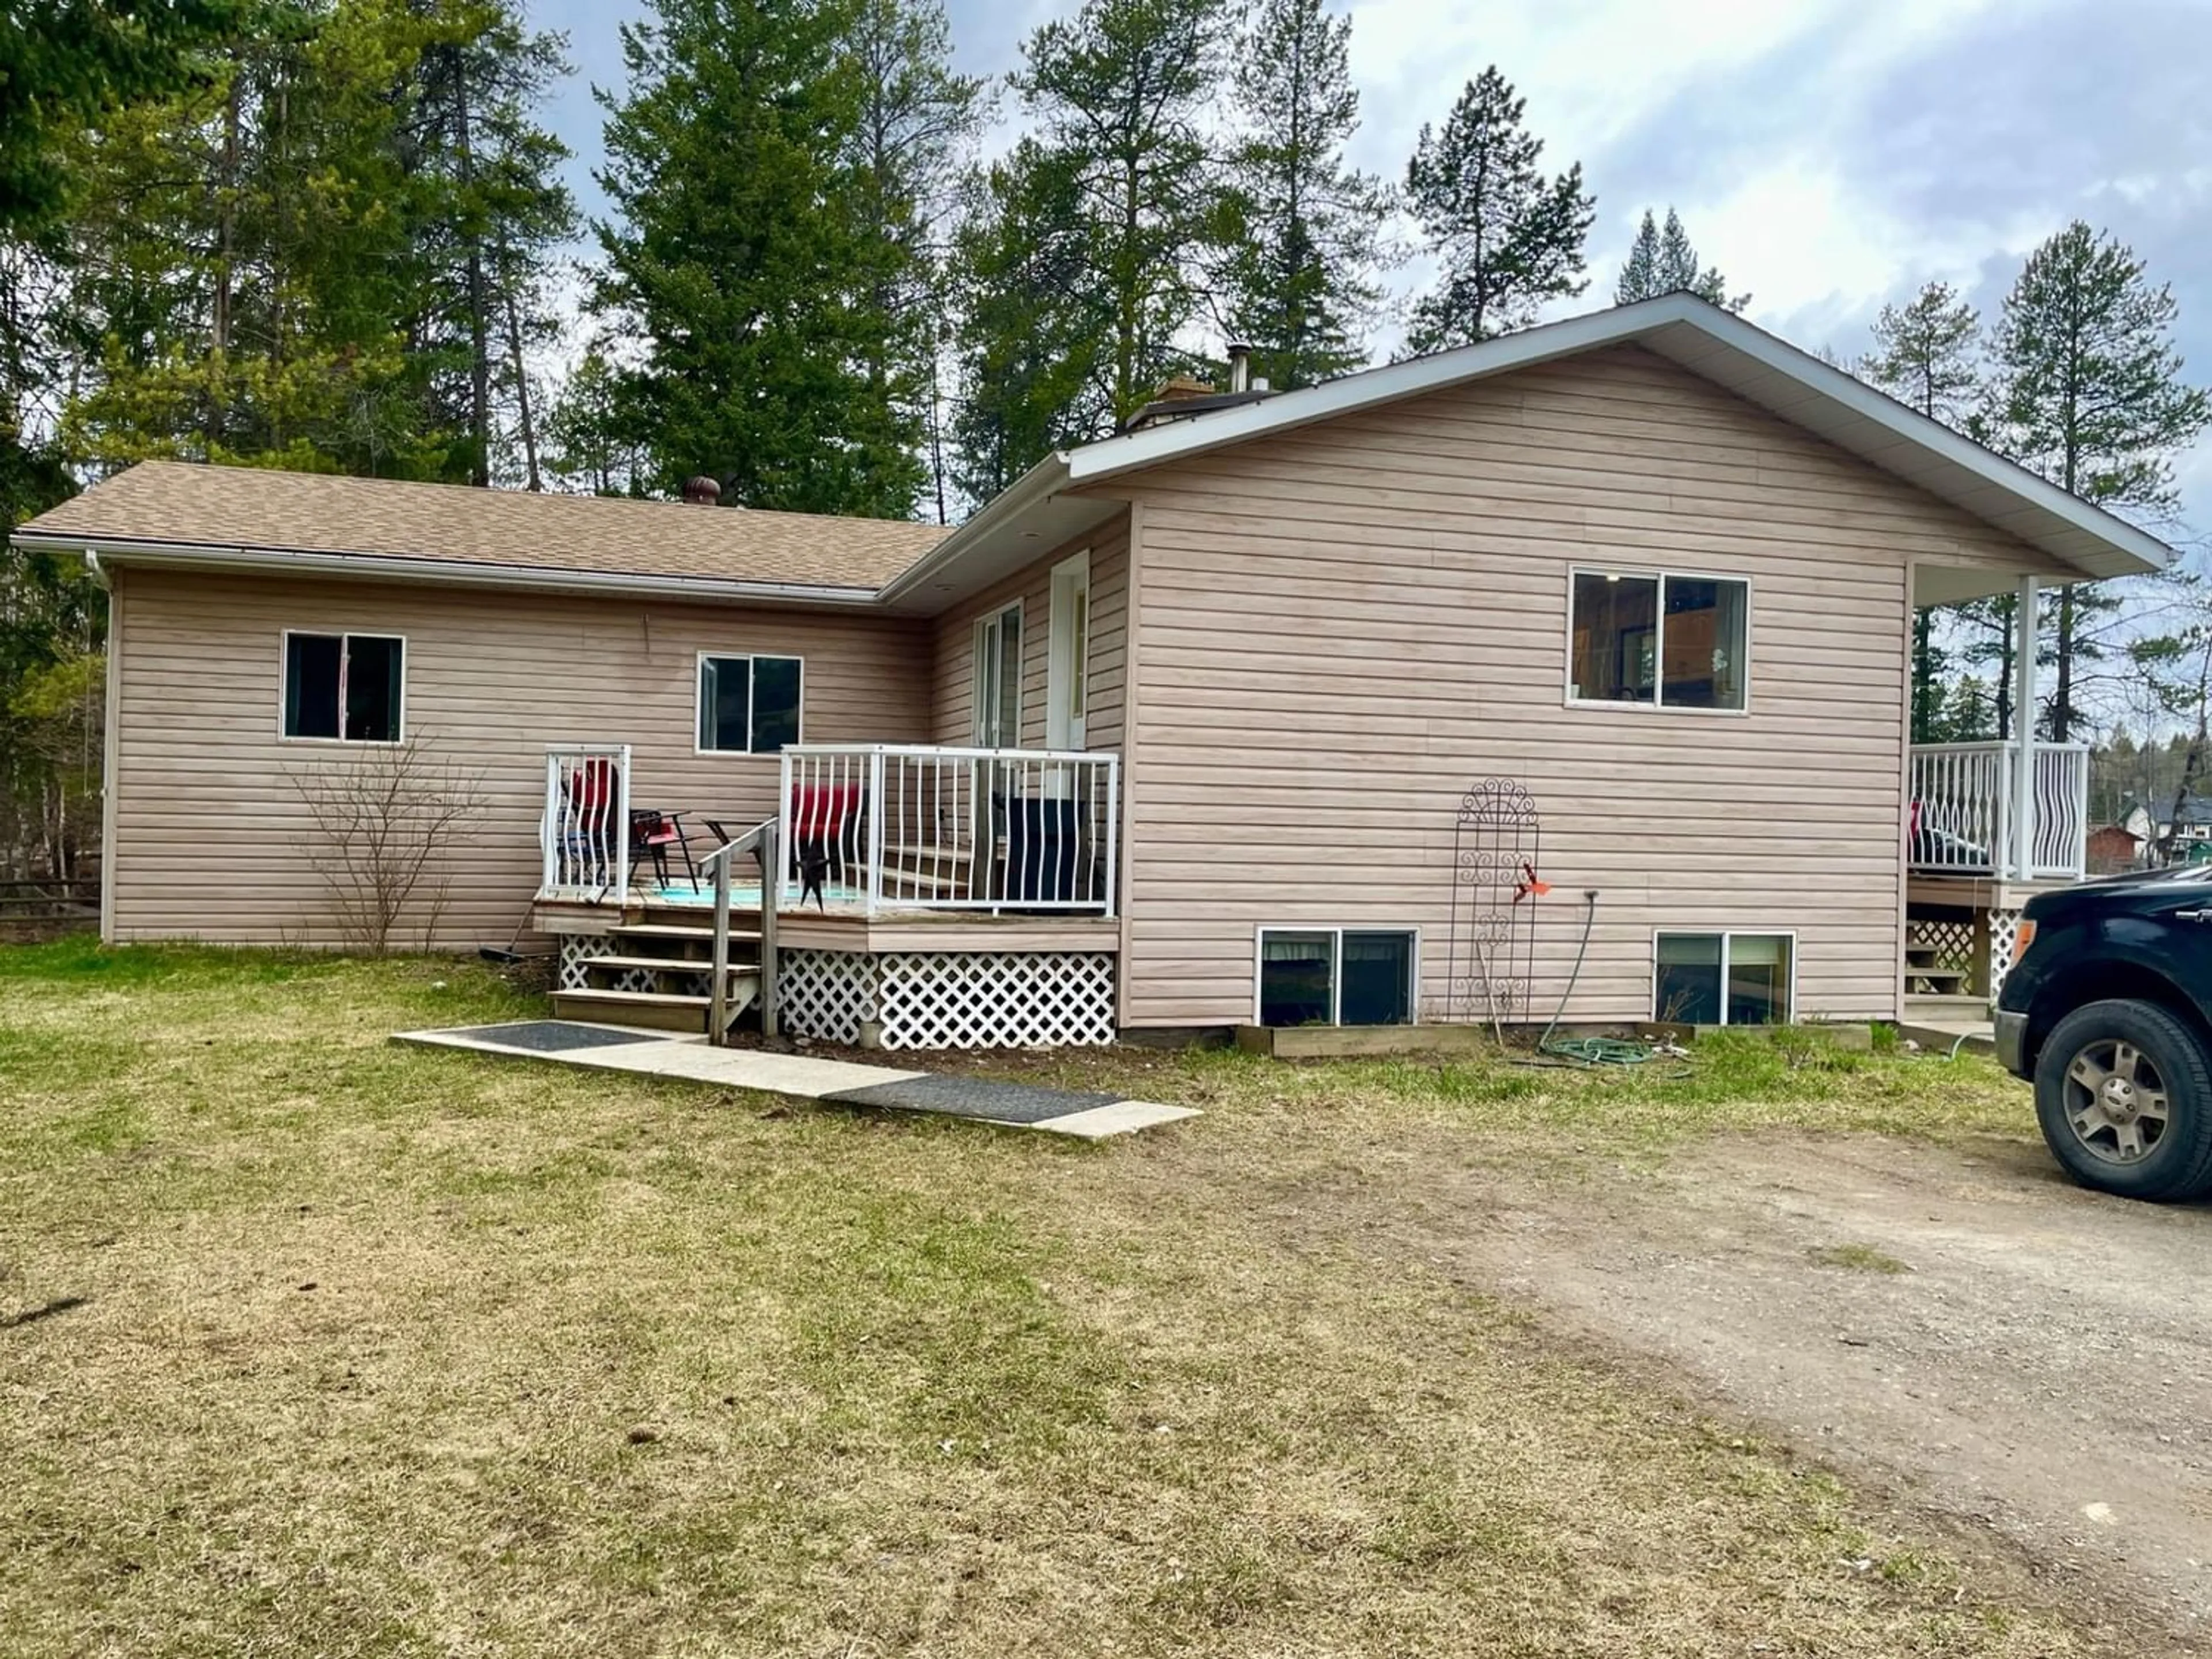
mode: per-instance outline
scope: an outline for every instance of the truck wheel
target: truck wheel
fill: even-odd
[[[2042,1133],[2055,1158],[2082,1184],[2122,1196],[2160,1201],[2196,1197],[2212,1186],[2212,1063],[2198,1035],[2163,1007],[2144,1001],[2110,1000],[2087,1004],[2063,1018],[2042,1043],[2035,1075],[2036,1105]]]

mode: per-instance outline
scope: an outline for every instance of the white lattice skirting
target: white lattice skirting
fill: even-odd
[[[2001,991],[2012,963],[2014,946],[2023,911],[1991,909],[1989,913],[1989,948],[1988,976],[1989,995],[1993,1000]]]
[[[1114,956],[1097,952],[914,952],[877,955],[793,949],[779,956],[779,1003],[783,1026],[791,1033],[847,1042],[857,1042],[862,1020],[880,1021],[883,1047],[890,1049],[1037,1048],[1112,1043],[1115,1037]]]
[[[582,990],[586,986],[585,963],[590,960],[616,954],[615,941],[610,933],[570,933],[561,936],[556,988],[565,991]]]

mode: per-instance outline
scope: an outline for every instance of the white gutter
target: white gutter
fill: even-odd
[[[82,554],[103,581],[102,564],[143,563],[190,568],[407,580],[462,586],[639,596],[865,606],[876,602],[876,589],[594,571],[576,571],[383,555],[335,553],[191,544],[140,542],[35,532],[11,537],[12,544],[25,550]]]
[[[1049,498],[1069,480],[1071,460],[1068,452],[1058,451],[1048,455],[912,565],[890,580],[876,595],[880,603],[893,604],[963,556],[969,549]]]

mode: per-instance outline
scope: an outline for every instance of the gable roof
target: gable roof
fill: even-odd
[[[2089,578],[2137,574],[2165,568],[2173,554],[2159,538],[2075,496],[1838,368],[1718,307],[1682,292],[1539,326],[1475,344],[1364,371],[1323,385],[1117,436],[1049,456],[884,590],[889,601],[973,564],[995,580],[1017,536],[1034,552],[1037,516],[1058,512],[1044,545],[1085,533],[1085,498],[1060,493],[1278,433],[1607,347],[1633,344],[1651,351],[2037,548]]]
[[[713,586],[814,591],[814,597],[864,599],[945,538],[945,529],[908,522],[726,508],[625,499],[533,493],[173,462],[143,462],[22,525],[15,534],[26,542],[85,547],[126,559],[134,552],[166,554],[172,560],[332,568],[395,568],[465,580],[471,573],[506,584],[530,572],[556,586],[565,575],[585,586],[670,581],[690,592]]]

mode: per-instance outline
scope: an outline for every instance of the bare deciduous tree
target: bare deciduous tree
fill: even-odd
[[[449,845],[457,831],[483,810],[482,778],[438,753],[428,738],[364,749],[361,757],[289,775],[308,812],[311,829],[303,848],[326,892],[341,939],[347,947],[380,957],[392,950],[404,922],[427,949],[450,896]]]

